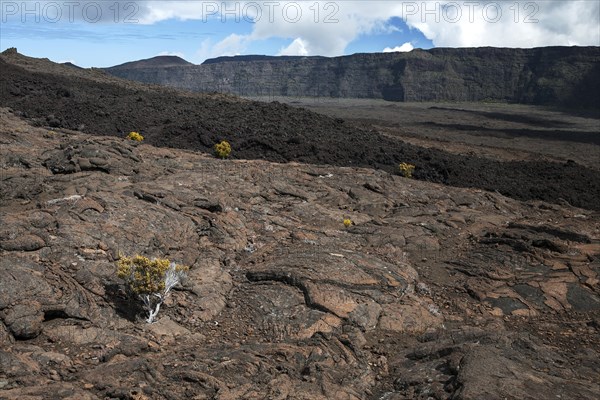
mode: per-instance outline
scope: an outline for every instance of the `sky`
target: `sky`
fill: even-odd
[[[520,1],[516,0],[480,1],[321,1],[317,0],[301,1],[168,1],[98,0],[94,1],[62,0],[48,1],[0,0],[0,50],[15,46],[20,53],[34,57],[45,57],[57,62],[71,62],[83,67],[106,67],[159,55],[176,55],[197,64],[214,57],[244,54],[337,56],[365,52],[411,51],[416,48],[493,46],[526,48],[542,46],[600,46],[600,0],[564,0]]]

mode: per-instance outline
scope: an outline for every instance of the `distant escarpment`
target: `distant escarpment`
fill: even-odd
[[[208,60],[202,65],[187,64],[184,60],[166,63],[144,60],[108,68],[107,72],[121,78],[203,92],[221,92],[247,96],[265,96],[371,98],[395,101],[500,101],[533,104],[591,108],[600,107],[600,47],[550,47],[526,49],[492,48],[476,48],[416,50],[408,53],[382,53],[360,54],[332,58],[320,57],[284,57],[250,56],[224,57]]]

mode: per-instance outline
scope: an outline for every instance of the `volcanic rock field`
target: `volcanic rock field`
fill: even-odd
[[[122,80],[97,69],[79,69],[7,51],[0,58],[0,399],[591,399],[600,397],[600,120],[593,112],[502,103],[390,103],[381,101],[288,99],[264,102],[222,94],[194,93]],[[129,296],[116,273],[116,260],[136,254],[166,258],[190,267],[187,278],[174,289],[152,325],[145,323],[139,301]],[[227,139],[234,149],[228,160],[214,157],[213,145]],[[402,161],[416,165],[413,179],[402,177],[397,168]],[[145,136],[143,143],[125,139],[130,130]]]

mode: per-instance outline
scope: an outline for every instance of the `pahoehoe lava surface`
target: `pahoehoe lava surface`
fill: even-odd
[[[35,127],[4,107],[0,110],[0,399],[154,400],[207,399],[222,400],[372,400],[587,399],[600,398],[597,375],[600,370],[600,213],[541,202],[520,202],[492,192],[443,186],[392,175],[369,168],[345,168],[294,163],[281,164],[255,160],[221,160],[207,154],[135,143],[126,139]],[[188,277],[161,309],[156,324],[145,324],[136,299],[126,297],[122,281],[116,275],[115,261],[121,253],[165,257],[189,266]],[[341,220],[349,216],[355,225],[345,228]]]
[[[0,106],[12,108],[41,126],[76,129],[89,133],[121,136],[132,130],[141,131],[149,144],[210,152],[214,144],[223,139],[230,141],[234,150],[234,157],[241,159],[262,159],[278,162],[295,161],[316,164],[377,168],[396,173],[399,162],[409,162],[417,166],[415,178],[455,186],[491,190],[519,200],[533,199],[554,202],[564,200],[577,207],[600,210],[600,173],[575,163],[564,163],[529,161],[502,162],[473,156],[451,154],[440,150],[417,147],[382,135],[374,130],[360,129],[344,121],[282,104],[253,102],[227,96],[184,93],[157,87],[149,87],[110,78],[98,71],[86,72],[40,60],[30,59],[17,54],[6,54],[0,57]]]
[[[563,202],[519,201],[491,191],[440,185],[390,174],[389,157],[419,164],[421,177],[450,181],[454,176],[447,166],[455,163],[460,179],[488,179],[489,160],[561,160],[557,163],[498,163],[514,180],[531,173],[530,181],[551,176],[552,170],[599,171],[594,144],[573,143],[567,152],[554,141],[535,141],[530,159],[520,151],[532,141],[517,140],[514,148],[483,131],[484,149],[477,147],[480,136],[453,141],[467,136],[420,124],[432,117],[426,105],[408,106],[412,125],[394,130],[395,119],[379,118],[376,124],[330,118],[278,104],[255,103],[222,95],[191,94],[119,80],[94,70],[82,70],[21,56],[12,52],[0,56],[1,91],[0,129],[0,399],[239,400],[369,400],[600,399],[600,212],[573,207]],[[114,265],[121,255],[164,257],[189,267],[188,276],[163,304],[155,324],[145,324],[138,299],[128,295]],[[204,152],[166,147],[177,146],[207,150],[222,137],[232,140],[237,159],[222,160]],[[573,120],[555,113],[542,115],[569,123],[565,129],[593,134],[597,119]],[[240,159],[252,156],[284,161],[302,158],[345,165],[365,164],[370,168]],[[433,116],[441,122],[480,123],[445,111]],[[148,139],[140,144],[124,138],[128,130],[140,130]],[[383,116],[397,107],[384,104],[368,115]],[[460,145],[484,157],[462,157]],[[434,139],[409,136],[415,128]],[[515,127],[489,121],[489,127]],[[529,114],[521,107],[503,109]],[[424,149],[434,141],[438,152]],[[551,184],[542,182],[544,196]]]

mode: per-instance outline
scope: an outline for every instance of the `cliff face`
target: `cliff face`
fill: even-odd
[[[483,48],[415,50],[409,53],[371,53],[331,58],[317,57],[283,58],[239,57],[211,60],[201,65],[180,65],[174,66],[154,65],[147,67],[131,63],[106,69],[109,73],[122,78],[203,92],[217,91],[246,96],[263,96],[375,98],[396,101],[480,101],[485,100],[540,104],[553,104],[571,106],[596,107],[600,105],[600,47],[547,47],[531,49]]]

